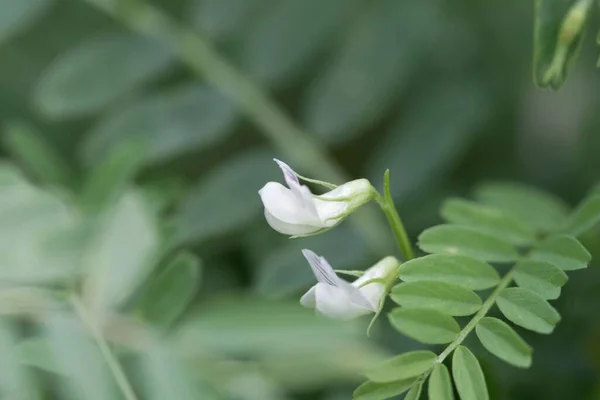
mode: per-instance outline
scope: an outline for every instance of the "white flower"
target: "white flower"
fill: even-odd
[[[269,182],[258,192],[265,208],[265,217],[270,226],[278,232],[289,235],[305,235],[315,233],[334,226],[356,209],[372,199],[373,193],[369,181],[365,179],[359,179],[343,184],[320,196],[313,195],[308,187],[301,184],[296,174],[287,164],[275,159],[282,171],[288,188],[276,182]]]
[[[318,281],[301,299],[300,303],[305,307],[314,308],[320,313],[329,317],[347,320],[377,311],[383,296],[386,296],[386,285],[379,280],[386,282],[391,279],[395,279],[395,275],[399,262],[393,257],[386,257],[369,269],[359,278],[351,284],[338,277],[326,259],[305,248],[302,251]]]

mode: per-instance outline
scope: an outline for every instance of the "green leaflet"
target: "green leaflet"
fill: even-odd
[[[498,306],[506,318],[512,322],[524,328],[543,334],[548,334],[552,332],[555,326],[560,320],[560,315],[547,301],[537,294],[527,289],[512,287],[502,291],[496,300]]]
[[[405,335],[426,344],[442,344],[451,342],[457,337],[460,331],[460,327],[456,321],[451,317],[438,311],[422,309],[396,308],[387,315],[393,327],[400,332]]]
[[[596,226],[600,221],[600,194],[593,194],[593,195],[583,200],[572,213],[569,218],[563,231],[575,236],[579,236]]]
[[[226,140],[232,133],[238,118],[237,110],[231,101],[217,90],[198,83],[193,83],[173,87],[168,90],[142,98],[115,112],[110,113],[97,124],[85,138],[81,148],[83,161],[87,164],[95,164],[112,152],[117,151],[124,141],[139,142],[144,145],[144,153],[140,155],[145,166],[159,164],[174,160],[196,151],[206,150]]]
[[[568,278],[565,272],[552,264],[543,261],[529,260],[524,260],[517,263],[514,278],[516,282],[520,287],[531,290],[546,299],[557,299],[560,295],[562,286],[567,282]]]
[[[192,300],[200,283],[201,268],[200,261],[193,253],[181,252],[174,257],[165,268],[148,283],[138,302],[138,306],[143,316],[149,321],[160,327],[167,328],[180,316]]]
[[[361,385],[353,392],[353,400],[384,400],[401,394],[405,392],[416,382],[418,378],[412,378],[408,379],[385,383],[366,382]]]
[[[463,346],[458,346],[454,352],[452,360],[452,369],[454,381],[461,399],[462,400],[488,400],[489,396],[484,376],[478,361],[469,349]]]
[[[14,122],[7,125],[4,133],[3,142],[9,152],[18,160],[22,163],[28,172],[45,184],[67,187],[72,184],[73,180],[72,172],[67,164],[55,148],[53,144],[32,126],[26,123]]]
[[[41,338],[23,339],[19,342],[13,351],[17,354],[18,360],[24,365],[38,368],[47,372],[59,374],[64,373],[58,366],[49,342]]]
[[[481,290],[493,287],[499,282],[500,278],[496,270],[490,265],[485,262],[467,256],[444,254],[433,254],[411,260],[402,264],[399,270],[399,276],[401,280],[409,282],[430,281],[436,281],[445,282],[464,287],[473,290]]]
[[[555,235],[547,238],[533,249],[530,255],[531,259],[547,262],[565,271],[577,270],[587,268],[587,264],[591,261],[591,256],[584,246],[573,237],[565,235]]]
[[[99,227],[85,253],[88,271],[86,283],[86,295],[90,304],[99,309],[114,309],[123,305],[140,287],[150,274],[155,265],[160,248],[160,240],[156,216],[147,206],[142,196],[136,192],[131,192],[126,194],[108,210],[98,222]]]
[[[430,351],[422,350],[418,351],[408,352],[384,361],[373,367],[368,369],[365,374],[370,381],[382,383],[389,382],[415,377],[429,370],[435,363],[437,359],[437,355]]]
[[[17,1],[5,2],[2,5],[2,12],[0,12],[0,44],[4,42],[31,26],[39,17],[41,17],[51,4],[51,0],[21,0]]]
[[[455,225],[439,225],[425,230],[419,237],[419,247],[428,253],[465,255],[485,261],[496,262],[508,262],[515,261],[519,256],[517,251],[512,245],[507,242],[490,235],[484,234],[470,227]]]
[[[461,199],[449,199],[444,202],[441,209],[441,216],[448,222],[455,224],[470,226],[479,230],[484,233],[492,235],[516,245],[526,245],[531,243],[535,238],[535,234],[533,230],[514,216],[492,207],[481,205],[477,203]]]
[[[474,193],[476,200],[488,205],[499,209],[525,223],[535,230],[545,231],[549,231],[560,228],[566,220],[568,212],[568,208],[562,200],[550,194],[528,186],[514,183],[489,183],[480,185],[476,188]]]
[[[409,392],[406,395],[404,400],[418,400],[420,397],[422,389],[423,383],[419,382],[411,388]]]
[[[105,158],[90,168],[80,194],[80,204],[87,212],[97,212],[113,205],[123,194],[132,183],[136,175],[142,167],[142,162],[145,150],[145,147],[139,143],[126,141],[121,142],[119,146],[113,149],[110,153],[106,154]]]
[[[34,100],[37,106],[45,115],[55,118],[66,118],[87,115],[100,110],[149,80],[161,74],[174,60],[172,52],[161,41],[129,35],[110,34],[96,37],[68,50],[53,62],[43,74],[35,89]]]
[[[437,364],[434,368],[429,379],[428,392],[429,400],[454,400],[454,393],[450,374],[447,367],[442,364]]]
[[[440,282],[433,282],[422,281],[420,282],[409,282],[396,285],[391,292],[391,298],[398,304],[406,308],[414,308],[433,309],[452,316],[464,316],[474,314],[481,306],[482,302],[478,295],[467,289],[451,284]]]
[[[511,327],[500,319],[489,317],[485,317],[476,325],[476,332],[479,339],[486,349],[499,358],[515,366],[523,368],[528,368],[531,366],[533,350]]]

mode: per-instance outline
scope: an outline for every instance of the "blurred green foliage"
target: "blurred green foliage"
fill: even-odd
[[[379,321],[369,341],[363,326],[322,320],[297,305],[298,296],[315,281],[299,250],[306,247],[326,256],[336,268],[364,269],[394,249],[381,239],[388,229],[370,206],[358,213],[357,223],[347,223],[323,235],[291,242],[266,225],[257,191],[267,181],[281,179],[272,157],[285,159],[302,174],[324,180],[366,177],[379,187],[384,169],[391,168],[392,192],[412,237],[441,219],[437,210],[445,197],[465,194],[480,180],[514,180],[540,186],[574,205],[600,177],[599,86],[594,45],[578,30],[551,78],[544,77],[557,51],[556,39],[568,9],[578,1],[538,0],[534,3],[515,0],[496,2],[416,0],[5,0],[0,5],[0,108],[1,135],[0,196],[0,398],[97,400],[120,399],[117,376],[122,373],[139,399],[337,400],[350,398],[365,366],[386,353],[417,349],[418,343],[394,333],[386,320]],[[523,335],[535,349],[532,368],[524,373],[500,362],[474,342],[469,344],[483,365],[492,399],[594,399],[600,397],[600,312],[600,271],[594,261],[587,271],[572,276],[556,306],[564,318],[552,336]],[[596,229],[580,238],[598,260],[600,232]],[[195,35],[226,61],[204,58],[212,53],[183,41]],[[562,89],[553,93],[534,86],[532,63],[537,84]],[[582,214],[596,215],[594,197]],[[265,94],[275,101],[276,113],[263,102]],[[117,372],[109,361],[118,358]]]

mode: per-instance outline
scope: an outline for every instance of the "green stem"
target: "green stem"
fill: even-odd
[[[126,400],[138,400],[136,395],[117,359],[113,354],[97,325],[93,319],[88,315],[84,305],[82,303],[77,296],[73,295],[70,299],[72,305],[80,318],[90,331],[114,377],[117,384],[123,395]]]
[[[205,79],[234,101],[252,122],[257,126],[272,145],[286,160],[311,174],[332,182],[346,182],[350,179],[338,164],[329,157],[322,144],[312,136],[298,128],[270,97],[249,77],[234,67],[215,50],[209,42],[192,29],[181,27],[158,9],[140,0],[84,0],[120,21],[133,31],[155,38],[170,45],[177,53],[181,61],[187,65],[191,70]],[[354,218],[357,229],[372,247],[382,254],[388,253],[391,244],[374,211],[366,209]]]
[[[482,318],[486,316],[489,311],[494,304],[498,296],[511,282],[516,269],[513,267],[501,280],[494,290],[485,301],[482,306],[465,327],[461,331],[456,339],[446,347],[442,353],[438,357],[437,362],[442,363],[466,338],[476,326]]]
[[[399,248],[404,257],[405,261],[409,260],[414,258],[414,253],[407,233],[403,223],[398,213],[392,198],[390,190],[390,185],[389,170],[386,170],[384,176],[384,193],[383,198],[377,191],[375,196],[386,218],[395,238]]]

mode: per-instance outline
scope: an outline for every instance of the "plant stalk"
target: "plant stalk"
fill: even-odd
[[[498,296],[511,282],[517,267],[513,267],[501,280],[494,290],[485,301],[482,306],[465,327],[461,331],[458,337],[446,347],[442,353],[438,356],[437,363],[442,363],[466,338],[476,326],[482,318],[486,316],[489,311],[494,304]]]
[[[395,206],[390,190],[390,185],[389,170],[386,170],[384,176],[384,194],[382,197],[377,191],[375,196],[386,218],[391,229],[397,244],[403,256],[405,261],[412,260],[415,256],[407,232]]]
[[[77,296],[71,295],[70,301],[80,318],[90,331],[116,381],[117,385],[121,391],[125,399],[126,400],[138,400],[138,399],[121,366],[108,345],[95,321],[89,316],[84,306]]]

